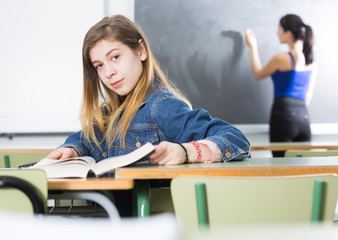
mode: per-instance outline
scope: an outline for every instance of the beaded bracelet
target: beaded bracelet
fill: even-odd
[[[182,147],[185,152],[186,156],[186,160],[185,160],[184,164],[189,163],[188,155],[187,150],[183,145],[184,144],[178,143],[176,144],[178,144]]]
[[[189,142],[194,146],[196,150],[196,155],[197,153],[195,161],[192,163],[195,163],[200,162],[201,158],[201,152],[200,145],[199,143],[195,141],[193,141]]]

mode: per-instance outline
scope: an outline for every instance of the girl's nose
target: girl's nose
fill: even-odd
[[[115,67],[111,65],[108,65],[105,69],[105,75],[107,78],[111,78],[112,76],[116,75],[117,72]]]

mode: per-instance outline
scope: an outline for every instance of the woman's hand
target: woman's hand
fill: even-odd
[[[179,144],[167,142],[168,141],[164,141],[159,144],[159,145],[155,146],[155,152],[151,154],[149,158],[149,162],[152,164],[165,165],[174,165],[183,164],[186,160],[186,155],[184,150]]]
[[[253,48],[253,47],[257,48],[257,41],[255,36],[252,30],[251,29],[247,29],[245,32],[244,36],[246,44],[247,44],[249,48]]]
[[[61,160],[74,157],[79,157],[78,153],[76,152],[74,148],[70,147],[64,147],[55,150],[49,154],[46,158],[49,159],[57,159]]]

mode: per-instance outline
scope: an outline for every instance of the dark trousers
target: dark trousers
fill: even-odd
[[[132,215],[132,190],[114,190],[116,191],[112,191],[113,197],[114,195],[115,203],[116,207],[121,217],[131,217]]]
[[[275,98],[272,108],[270,119],[270,128],[269,132],[270,136],[270,142],[292,142],[311,141],[311,133],[309,116],[305,101],[298,99],[290,97],[283,97]],[[284,157],[285,151],[272,151],[273,157]]]

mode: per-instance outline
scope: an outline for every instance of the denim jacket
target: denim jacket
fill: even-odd
[[[250,143],[242,132],[230,124],[220,119],[211,117],[208,112],[202,109],[191,110],[188,105],[176,97],[166,88],[161,88],[152,91],[140,106],[127,131],[125,141],[126,147],[124,150],[121,137],[109,146],[104,139],[104,134],[100,131],[96,131],[96,135],[103,151],[92,141],[87,141],[84,137],[81,131],[74,133],[67,138],[65,143],[59,147],[73,147],[78,152],[80,156],[92,156],[98,162],[105,158],[127,154],[145,143],[150,142],[156,145],[163,141],[185,143],[195,140],[209,140],[217,144],[222,154],[222,160],[226,161],[234,159],[241,160],[247,158],[249,154]]]

